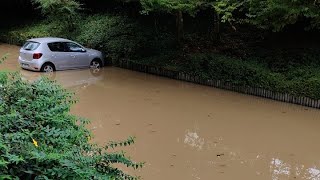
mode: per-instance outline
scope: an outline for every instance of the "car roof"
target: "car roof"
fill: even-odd
[[[45,43],[58,42],[74,42],[72,41],[67,39],[55,37],[44,37],[40,38],[33,38],[26,41],[32,41],[41,43]]]

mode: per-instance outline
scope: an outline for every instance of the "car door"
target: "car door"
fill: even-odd
[[[68,56],[69,56],[71,60],[71,64],[72,68],[80,68],[89,67],[90,63],[88,59],[90,57],[88,57],[89,55],[87,54],[85,49],[81,46],[73,42],[66,42],[65,45],[68,52]]]
[[[62,42],[51,42],[53,43],[48,43],[48,47],[50,50],[51,51],[50,60],[55,66],[58,70],[66,69],[70,68],[72,64],[71,63],[70,58],[67,53],[66,51],[65,44]]]

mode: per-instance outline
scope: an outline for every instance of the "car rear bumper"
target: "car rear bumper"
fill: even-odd
[[[21,68],[30,70],[35,71],[40,71],[41,67],[41,65],[37,62],[22,60],[19,56],[19,64]]]

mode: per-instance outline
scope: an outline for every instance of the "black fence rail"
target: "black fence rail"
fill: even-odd
[[[289,103],[301,105],[309,107],[316,108],[320,109],[320,100],[317,100],[306,97],[297,97],[290,94],[284,93],[280,93],[267,90],[261,88],[244,86],[239,86],[228,82],[224,82],[220,80],[209,80],[203,79],[198,76],[193,76],[187,73],[174,71],[152,66],[143,65],[130,61],[125,60],[121,60],[114,65],[123,68],[147,73],[166,77],[170,78],[199,84],[218,88],[237,92],[266,98]]]

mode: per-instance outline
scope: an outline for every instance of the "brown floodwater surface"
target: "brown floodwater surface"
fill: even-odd
[[[134,160],[146,162],[145,167],[137,171],[124,168],[126,172],[140,176],[147,180],[290,180],[297,179],[320,180],[320,110],[275,101],[218,89],[136,72],[113,67],[107,67],[96,73],[86,70],[76,70],[56,72],[53,77],[66,88],[75,92],[79,101],[72,109],[73,114],[89,118],[92,122],[89,127],[95,135],[94,141],[102,145],[111,140],[123,140],[130,136],[136,136],[136,144],[122,149]],[[10,56],[0,69],[20,70],[16,61],[18,54],[18,46],[0,45],[0,53],[9,52]],[[40,73],[21,70],[24,78],[32,80],[40,77]]]

